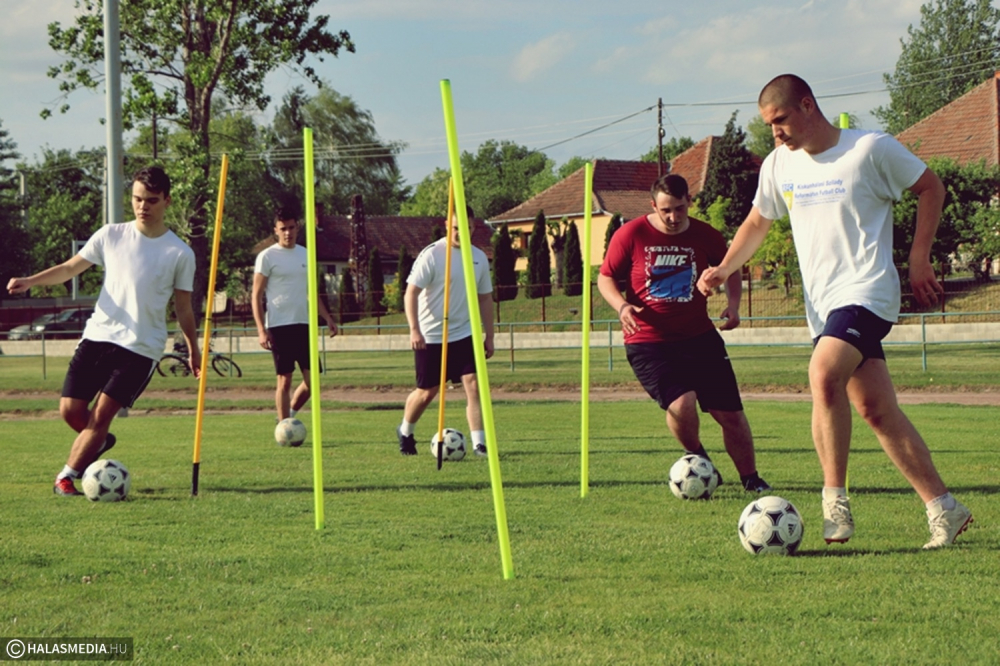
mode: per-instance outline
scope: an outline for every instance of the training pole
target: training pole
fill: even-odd
[[[454,194],[453,181],[449,178],[449,196],[447,213],[446,234],[445,287],[444,292],[443,315],[442,350],[441,356],[438,423],[437,470],[441,469],[443,458],[443,435],[445,414],[447,371],[448,333],[449,322],[452,249],[451,242],[453,229],[454,201]]]
[[[581,310],[582,315],[582,342],[581,397],[581,498],[587,497],[589,490],[589,419],[590,343],[591,301],[591,229],[593,178],[593,162],[588,162],[585,166],[585,189],[583,247],[583,272],[584,280]]]
[[[303,128],[305,171],[305,199],[307,250],[309,315],[310,355],[310,412],[312,428],[313,476],[315,515],[315,530],[321,530],[325,527],[323,493],[322,449],[319,358],[318,291],[318,274],[316,254],[316,233],[317,225],[315,199],[315,184],[313,146],[313,136],[311,128]]]
[[[228,169],[228,156],[223,153],[220,171],[220,178],[213,243],[210,266],[208,290],[205,302],[204,338],[199,375],[192,474],[192,496],[198,496],[201,444],[208,363],[212,330],[212,318],[219,251],[222,233],[224,204]]]
[[[474,335],[482,335],[482,324],[473,265],[471,233],[468,219],[450,84],[450,80],[442,79],[440,84],[451,171],[459,229],[463,272],[472,330]],[[485,430],[491,483],[498,533],[504,579],[512,579],[514,575],[504,500],[487,367],[483,344],[474,344],[475,363]]]
[[[850,115],[846,112],[841,112],[839,115],[839,125],[840,129],[850,129]],[[849,492],[849,470],[845,467],[845,492]]]

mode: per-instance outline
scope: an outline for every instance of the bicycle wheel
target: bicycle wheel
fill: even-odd
[[[182,356],[174,354],[166,354],[160,358],[157,364],[157,371],[160,375],[165,377],[169,376],[182,377],[190,375],[191,371],[186,359]]]
[[[212,368],[221,376],[229,376],[231,371],[233,376],[238,378],[242,377],[242,372],[236,362],[229,358],[220,354],[215,354],[212,359]]]

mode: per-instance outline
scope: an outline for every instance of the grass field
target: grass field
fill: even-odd
[[[310,446],[283,450],[272,443],[273,414],[269,410],[209,415],[204,425],[200,496],[190,497],[193,417],[150,415],[115,421],[119,443],[113,454],[134,473],[131,500],[114,506],[52,496],[50,484],[68,449],[67,427],[55,418],[3,420],[4,463],[0,478],[0,636],[132,636],[138,664],[635,664],[658,663],[703,664],[937,664],[959,658],[966,664],[996,664],[1000,619],[995,570],[1000,543],[995,408],[925,405],[906,408],[935,450],[935,460],[953,491],[974,510],[976,522],[954,547],[936,552],[920,551],[928,535],[923,507],[862,425],[856,428],[850,480],[857,535],[845,546],[827,546],[821,538],[820,473],[809,435],[809,404],[747,403],[762,475],[805,516],[806,536],[797,557],[751,557],[736,537],[736,519],[750,498],[733,484],[737,474],[723,452],[717,427],[704,423],[704,440],[728,482],[707,502],[681,502],[665,486],[666,471],[680,453],[666,437],[661,412],[650,402],[593,403],[591,410],[590,494],[580,498],[579,407],[568,402],[512,401],[495,404],[498,444],[515,577],[503,580],[487,460],[474,458],[436,470],[428,446],[431,424],[420,423],[420,457],[399,457],[393,434],[401,405],[323,409],[326,529],[314,530]],[[449,424],[462,423],[461,403],[449,403]]]

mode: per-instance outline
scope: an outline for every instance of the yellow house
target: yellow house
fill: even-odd
[[[659,167],[657,163],[597,159],[594,163],[590,264],[596,267],[603,262],[604,238],[609,224],[614,214],[620,214],[625,222],[651,212],[650,188],[659,175]],[[546,220],[559,222],[564,217],[576,224],[582,243],[583,233],[585,182],[585,169],[581,168],[563,180],[515,207],[486,221],[491,226],[507,225],[516,251],[525,252],[534,222],[539,210],[544,211]],[[690,148],[664,167],[664,171],[683,175],[687,180],[693,197],[703,188],[713,142],[718,138],[709,136]],[[523,256],[517,260],[516,270],[526,270],[527,258]]]

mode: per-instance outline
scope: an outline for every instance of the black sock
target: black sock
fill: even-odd
[[[745,486],[747,482],[756,480],[759,478],[757,473],[759,472],[755,471],[747,475],[741,475],[740,477],[741,481]]]
[[[710,456],[705,449],[703,445],[700,445],[698,450],[692,451],[686,451],[686,453],[700,456],[706,459],[711,460]]]

